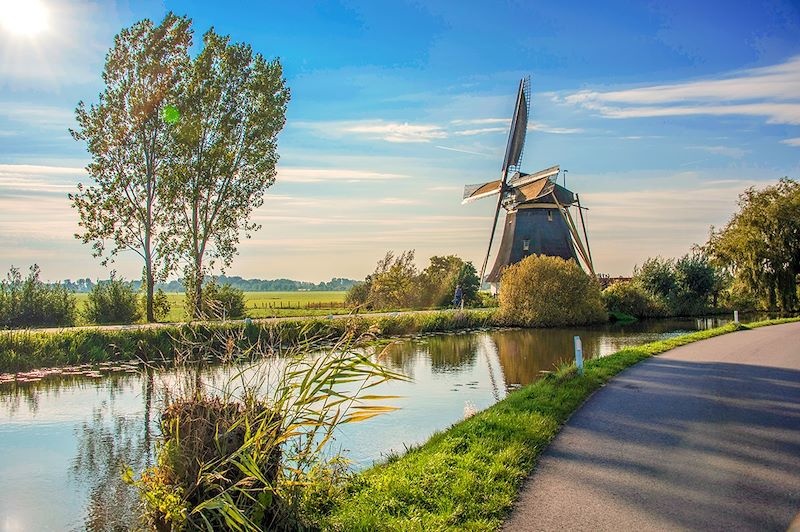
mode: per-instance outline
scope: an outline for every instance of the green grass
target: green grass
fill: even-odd
[[[245,292],[245,305],[248,316],[252,318],[338,314],[347,313],[349,309],[340,307],[346,298],[347,291],[297,291],[295,292]],[[169,314],[162,321],[171,323],[182,322],[188,319],[184,309],[184,293],[166,293],[171,306]],[[76,295],[78,312],[80,316],[89,294],[81,293]],[[321,309],[313,308],[321,305]]]
[[[441,332],[481,327],[490,323],[493,312],[484,310],[467,310],[462,312],[440,311],[392,316],[354,316],[336,319],[315,318],[269,322],[255,322],[249,325],[239,322],[201,322],[190,324],[120,329],[88,328],[46,332],[33,330],[19,331],[0,331],[0,372],[22,371],[44,367],[136,359],[155,361],[172,358],[179,347],[190,339],[194,344],[212,347],[211,352],[226,352],[223,344],[228,337],[235,338],[237,347],[243,351],[255,345],[266,347],[301,345],[309,341],[317,342],[337,339],[347,333],[361,334],[368,331],[377,337],[387,337],[428,332]]]
[[[799,320],[791,318],[761,322],[748,325],[733,324],[623,350],[609,356],[587,361],[584,376],[578,376],[574,365],[565,367],[514,393],[486,410],[435,435],[426,443],[400,457],[357,474],[327,505],[327,515],[317,516],[321,529],[366,531],[397,530],[497,530],[502,525],[522,483],[532,470],[539,456],[569,417],[590,395],[620,371],[640,361],[678,346],[743,329]]]

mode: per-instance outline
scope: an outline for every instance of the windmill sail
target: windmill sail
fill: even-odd
[[[510,128],[506,151],[502,168],[502,175],[498,190],[499,195],[494,216],[487,252],[481,269],[480,278],[482,283],[488,262],[499,214],[502,203],[509,171],[518,170],[523,151],[527,129],[530,83],[529,78],[524,78],[520,81],[515,109]]]
[[[527,130],[529,102],[530,84],[529,78],[525,78],[520,81],[516,105],[509,134],[505,156],[502,169],[503,172],[518,170],[522,156]]]

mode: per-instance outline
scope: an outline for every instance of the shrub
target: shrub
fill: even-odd
[[[643,288],[638,283],[625,281],[612,284],[601,293],[606,309],[610,312],[619,312],[639,318],[662,317],[668,315],[668,309],[664,303]]]
[[[68,326],[74,324],[76,311],[76,302],[73,294],[61,284],[47,285],[40,280],[40,268],[35,264],[30,267],[28,276],[23,279],[19,269],[12,267],[4,280],[0,282],[0,327],[55,326]]]
[[[83,312],[83,316],[89,323],[108,324],[128,324],[139,320],[141,316],[136,294],[129,283],[118,277],[112,272],[110,280],[106,282],[98,282],[89,293]]]
[[[165,320],[171,309],[171,304],[167,295],[160,287],[153,295],[153,309],[154,317],[157,322]],[[142,287],[143,291],[140,298],[140,312],[142,316],[146,315],[146,296],[144,292],[145,287],[143,283]]]
[[[214,281],[210,281],[203,290],[203,315],[208,318],[227,319],[237,319],[245,317],[246,313],[246,309],[244,295],[243,291],[229,284],[219,285]]]
[[[500,322],[510,325],[533,326],[556,326],[595,323],[607,320],[607,314],[602,302],[600,289],[598,283],[581,269],[576,262],[555,257],[532,255],[517,263],[506,268],[502,275],[499,297],[500,307],[498,317]]]

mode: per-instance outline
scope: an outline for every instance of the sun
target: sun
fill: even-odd
[[[47,16],[47,10],[43,3],[38,0],[0,0],[0,25],[5,31],[18,36],[34,37],[46,30],[48,25]]]

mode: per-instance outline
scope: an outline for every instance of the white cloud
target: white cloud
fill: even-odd
[[[491,157],[491,155],[486,153],[460,148],[451,147],[439,145],[434,146],[439,149],[461,153],[476,155],[484,157]]]
[[[507,126],[510,124],[510,118],[481,118],[479,119],[461,119],[451,120],[450,124],[457,125],[484,125],[499,124],[503,124]]]
[[[765,117],[768,123],[779,124],[800,124],[800,56],[796,56],[781,64],[734,72],[717,79],[682,82],[606,92],[584,90],[566,96],[563,101],[595,111],[609,118],[629,118],[704,115],[741,115]]]
[[[391,197],[387,197],[379,200],[378,201],[379,204],[388,205],[417,205],[423,202],[418,200],[406,198]]]
[[[795,137],[797,138],[791,138],[782,140],[781,143],[791,146],[795,146],[800,147],[800,137]]]
[[[379,121],[377,122],[352,125],[342,128],[346,132],[365,134],[375,138],[380,138],[389,142],[406,143],[429,142],[434,139],[446,138],[447,134],[441,127],[437,125],[388,122]]]
[[[544,124],[535,122],[530,122],[528,125],[528,131],[539,131],[547,133],[558,134],[574,134],[583,132],[583,129],[579,128],[566,128],[554,127],[548,126]]]
[[[741,158],[746,155],[750,151],[741,148],[725,146],[694,146],[690,148],[707,152],[708,153],[734,158]]]
[[[304,183],[315,183],[331,181],[345,181],[350,182],[373,181],[381,181],[407,178],[409,176],[403,174],[379,172],[351,169],[335,168],[281,167],[279,167],[277,173],[277,182]]]
[[[378,140],[395,143],[426,143],[436,139],[446,138],[448,134],[441,126],[433,124],[414,124],[406,122],[394,122],[377,119],[375,120],[313,122],[296,121],[291,125],[311,129],[323,136],[339,137],[349,135],[353,135],[367,139]]]
[[[507,132],[508,129],[505,127],[488,127],[486,128],[468,129],[454,132],[455,135],[462,136],[470,136],[484,134],[488,133]]]

